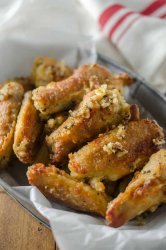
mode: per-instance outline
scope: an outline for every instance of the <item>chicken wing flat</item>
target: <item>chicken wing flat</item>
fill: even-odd
[[[34,186],[35,186],[47,197],[54,201],[57,201],[69,207],[80,211],[97,214],[98,215],[105,216],[105,214],[109,198],[104,194],[100,194],[98,193],[88,185],[82,182],[75,180],[69,175],[62,170],[59,169],[52,165],[45,167],[42,163],[38,163],[29,168],[27,174],[29,183]]]
[[[73,75],[66,79],[62,81],[58,82],[53,82],[44,87],[39,87],[33,91],[33,98],[35,106],[43,115],[47,116],[53,113],[62,111],[69,108],[72,104],[78,104],[83,98],[87,91],[95,89],[101,85],[106,83],[110,86],[116,87],[117,88],[122,89],[122,85],[126,85],[132,82],[132,79],[128,75],[124,73],[120,75],[114,76],[111,74],[109,70],[102,66],[97,64],[93,64],[91,65],[84,65],[75,70]]]
[[[123,121],[130,119],[130,105],[126,103],[123,97],[117,89],[109,90],[106,84],[101,86],[101,87],[88,93],[75,111],[71,112],[71,116],[56,130],[47,137],[46,136],[46,140],[51,152],[53,153],[51,157],[53,162],[60,162],[64,158],[73,150],[80,145],[92,139],[100,133],[105,131],[109,128],[117,125]]]
[[[153,212],[159,205],[166,202],[166,149],[162,149],[156,153],[152,155],[149,161],[142,170],[141,172],[137,173],[133,179],[129,184],[124,192],[119,194],[120,195],[116,198],[109,204],[106,215],[106,219],[108,220],[110,226],[117,227],[121,226],[125,223],[131,219],[144,212],[149,210]]]
[[[110,180],[115,181],[126,175],[127,175],[139,168],[143,167],[146,162],[148,161],[151,154],[157,151],[158,148],[157,141],[163,141],[164,135],[162,130],[157,123],[151,120],[142,119],[137,121],[132,121],[125,125],[119,125],[116,129],[112,130],[107,133],[100,136],[95,140],[91,142],[83,147],[77,152],[69,155],[70,160],[69,163],[69,168],[71,171],[71,175],[76,178],[87,178],[96,177],[105,178]]]
[[[33,64],[32,73],[32,80],[36,87],[43,86],[44,86],[53,81],[57,82],[62,80],[65,79],[71,75],[72,75],[73,71],[70,67],[66,65],[62,62],[58,61],[55,59],[48,57],[38,57],[34,60]]]
[[[15,127],[18,113],[21,105],[21,103],[23,96],[23,88],[20,84],[13,82],[9,82],[11,83],[5,83],[0,90],[0,168],[4,167],[8,162],[10,158],[12,151],[13,140]]]
[[[21,162],[26,163],[32,163],[34,159],[34,157],[38,147],[38,143],[39,135],[41,131],[41,121],[39,120],[39,116],[38,112],[35,108],[32,99],[32,92],[30,91],[26,93],[25,93],[20,112],[19,113],[18,117],[14,136],[14,140],[13,149],[16,155]]]

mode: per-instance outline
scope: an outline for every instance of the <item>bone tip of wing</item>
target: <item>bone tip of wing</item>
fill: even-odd
[[[116,209],[117,208],[111,207],[107,209],[105,218],[106,218],[107,221],[109,226],[116,228],[120,227],[125,223],[125,219],[122,213],[120,215],[118,212]]]
[[[140,120],[140,111],[138,105],[134,104],[131,104],[130,106],[130,110],[131,116],[130,121],[136,121]]]

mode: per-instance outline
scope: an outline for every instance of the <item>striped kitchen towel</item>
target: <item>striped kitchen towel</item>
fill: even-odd
[[[89,1],[80,0],[81,4],[85,7],[97,22],[100,28],[100,34],[109,40],[118,50],[132,68],[156,87],[163,93],[166,93],[166,0],[119,0],[115,1],[111,0],[87,0]]]

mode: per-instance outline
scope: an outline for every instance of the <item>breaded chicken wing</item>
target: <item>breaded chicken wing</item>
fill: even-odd
[[[24,90],[23,91],[23,87],[19,84],[14,82],[9,82],[11,83],[7,83],[1,87],[0,92],[0,168],[4,167],[8,162],[10,158],[12,151],[13,140],[15,127],[18,113],[20,108]]]
[[[58,61],[55,59],[48,57],[38,57],[34,60],[33,64],[32,73],[32,80],[36,87],[43,86],[44,86],[53,81],[57,82],[62,80],[65,79],[71,75],[72,75],[73,71],[70,67],[66,65],[62,62]]]
[[[91,142],[83,147],[77,152],[69,155],[70,160],[69,163],[69,168],[71,171],[71,175],[76,178],[87,178],[96,177],[105,178],[110,180],[115,181],[126,175],[127,175],[139,168],[143,167],[148,160],[151,154],[157,151],[159,145],[156,145],[156,141],[161,141],[165,138],[161,127],[155,122],[151,120],[142,119],[137,121],[132,121],[125,125],[120,125],[116,128],[107,133],[100,136],[95,140]]]
[[[98,215],[105,216],[105,213],[107,206],[109,198],[104,194],[100,194],[98,193],[88,185],[73,179],[70,175],[52,165],[45,167],[42,163],[38,163],[29,168],[27,174],[28,180],[30,184],[35,186],[47,197],[54,201],[58,201],[67,206],[80,211],[97,214]]]
[[[133,179],[129,184],[124,192],[119,194],[120,195],[116,198],[109,204],[106,215],[106,219],[108,220],[110,226],[115,227],[119,227],[131,219],[144,212],[149,210],[153,212],[159,205],[166,202],[166,149],[162,149],[156,153],[152,155],[149,161],[142,170],[141,172],[137,173]]]
[[[116,76],[112,75],[109,70],[102,66],[97,64],[93,64],[91,65],[84,65],[75,70],[73,75],[66,79],[62,81],[58,82],[53,82],[44,87],[39,87],[33,91],[33,98],[35,106],[43,115],[47,116],[53,113],[62,111],[69,108],[73,104],[78,104],[83,98],[87,91],[92,90],[98,87],[103,84],[107,83],[110,87],[112,86],[121,89],[123,85],[126,85],[132,82],[132,79],[128,75],[124,73],[120,75]]]
[[[30,91],[26,93],[25,93],[20,112],[18,116],[15,132],[14,136],[14,140],[13,149],[16,155],[21,162],[26,163],[32,163],[33,161],[38,148],[38,145],[39,135],[41,131],[41,121],[40,121],[38,112],[35,108],[32,99],[32,92]]]
[[[80,145],[89,141],[95,137],[100,133],[105,131],[113,126],[115,126],[124,121],[130,119],[130,105],[126,103],[123,97],[117,89],[109,90],[106,84],[101,86],[101,87],[88,93],[75,111],[71,112],[71,116],[57,129],[46,138],[46,140],[51,152],[53,153],[51,157],[53,162],[60,162],[64,158],[73,150]]]

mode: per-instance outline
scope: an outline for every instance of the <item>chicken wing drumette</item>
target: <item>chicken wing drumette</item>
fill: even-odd
[[[98,87],[103,84],[107,83],[110,87],[112,86],[117,88],[121,90],[123,85],[127,85],[131,83],[132,79],[125,73],[119,75],[113,76],[108,69],[100,65],[96,64],[90,65],[84,65],[75,70],[72,76],[62,81],[49,83],[46,87],[42,86],[38,88],[33,91],[33,98],[35,106],[41,113],[43,116],[47,116],[53,113],[62,111],[69,108],[72,104],[78,104],[82,100],[84,95],[88,92]]]
[[[115,227],[119,227],[128,221],[148,210],[153,212],[159,205],[166,202],[166,149],[162,149],[156,153],[152,155],[149,161],[142,170],[141,172],[136,173],[134,178],[128,185],[125,191],[119,194],[118,197],[113,200],[108,206],[106,214],[106,218],[108,221],[110,226]]]
[[[57,129],[46,138],[46,140],[51,152],[53,153],[51,158],[53,162],[59,162],[65,157],[73,150],[80,145],[89,141],[95,137],[100,133],[105,131],[113,126],[115,126],[124,121],[127,121],[130,117],[130,105],[126,103],[123,97],[117,89],[112,90],[108,89],[107,85],[102,85],[101,87],[88,93],[75,111],[71,112],[70,117]]]

